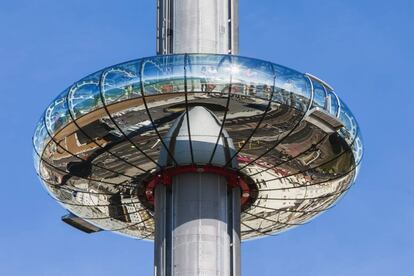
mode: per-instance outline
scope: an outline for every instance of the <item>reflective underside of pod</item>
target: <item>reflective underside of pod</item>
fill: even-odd
[[[195,107],[203,107],[214,115],[220,127],[216,127],[217,144],[225,131],[232,140],[235,148],[227,162],[219,164],[224,168],[231,168],[235,161],[239,163],[238,173],[253,182],[257,188],[248,207],[241,214],[242,239],[250,239],[275,234],[305,223],[332,206],[354,184],[363,153],[362,140],[357,122],[348,108],[328,85],[311,76],[269,62],[248,58],[224,55],[173,55],[146,58],[113,66],[93,74],[75,83],[62,93],[51,103],[38,123],[34,137],[34,159],[37,172],[49,193],[73,214],[102,229],[141,239],[153,239],[154,231],[153,211],[143,202],[144,183],[158,171],[184,165],[171,153],[168,163],[158,161],[160,151],[169,143],[164,139],[178,117]],[[212,150],[202,158],[214,160],[216,147],[205,147]]]

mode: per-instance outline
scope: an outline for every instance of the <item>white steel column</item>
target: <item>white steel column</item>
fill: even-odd
[[[231,168],[224,168],[235,151],[233,143],[225,130],[221,131],[220,139],[216,138],[220,134],[221,122],[210,111],[202,107],[195,107],[177,118],[170,130],[164,138],[164,142],[170,150],[169,154],[165,149],[161,150],[159,161],[162,166],[168,167],[171,152],[178,164],[183,166],[193,164],[201,168],[193,172],[185,172],[172,177],[172,183],[158,184],[155,190],[155,266],[156,276],[240,276],[240,202],[241,192],[239,187],[233,188],[227,181],[227,177],[203,171],[202,166],[214,166],[226,170]],[[210,164],[209,160],[215,147],[216,153]],[[237,169],[237,162],[232,162],[231,169]],[[191,148],[189,132],[191,132]]]
[[[218,175],[199,173],[193,174],[185,174],[177,176],[173,179],[173,184],[172,188],[173,194],[173,214],[172,249],[173,271],[172,275],[215,275],[230,276],[230,239],[227,233],[228,216],[227,209],[227,183],[225,178]]]
[[[240,188],[229,188],[226,177],[205,173],[189,173],[173,177],[172,187],[158,186],[155,192],[155,219],[156,223],[155,246],[155,276],[240,276]],[[192,53],[221,54],[238,54],[239,46],[238,0],[158,0],[157,55]],[[202,108],[194,108],[182,118],[178,118],[174,126],[165,139],[176,160],[181,164],[210,165],[225,166],[228,156],[233,156],[234,146],[225,129],[220,140],[213,160],[208,161],[219,136],[220,123],[210,112]],[[164,148],[160,154],[160,163],[168,167],[169,155]],[[232,168],[237,168],[237,162],[233,162]],[[191,124],[187,125],[187,116]],[[193,154],[188,153],[191,147]],[[191,139],[189,133],[191,129]]]
[[[207,173],[190,173],[175,176],[171,187],[157,186],[156,191],[156,227],[155,250],[155,276],[240,276],[240,188],[228,188],[226,177]]]
[[[158,0],[158,6],[157,54],[161,55],[166,54],[198,53],[223,54],[238,54],[239,46],[238,0]]]

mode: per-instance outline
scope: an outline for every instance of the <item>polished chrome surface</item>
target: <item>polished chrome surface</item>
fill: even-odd
[[[240,172],[254,180],[259,188],[256,201],[241,214],[242,239],[249,239],[275,234],[306,222],[328,209],[349,189],[356,178],[363,153],[361,134],[356,120],[349,109],[328,86],[312,77],[282,66],[255,59],[226,55],[198,55],[194,54],[150,57],[113,66],[93,74],[75,83],[57,97],[48,107],[37,125],[34,136],[34,159],[36,170],[49,193],[67,209],[77,216],[102,229],[116,232],[140,239],[154,239],[154,213],[145,207],[139,197],[143,180],[165,167],[158,160],[161,149],[167,146],[164,138],[179,116],[197,105],[213,112],[233,140],[236,151],[224,166],[229,168],[233,160],[238,160]],[[171,156],[171,167],[183,165]]]
[[[172,166],[174,162],[183,166],[188,165],[226,167],[230,169],[237,169],[238,165],[237,158],[231,158],[236,152],[233,142],[226,130],[222,128],[222,122],[215,116],[213,112],[201,106],[197,106],[189,108],[187,104],[187,110],[179,117],[175,121],[166,136],[163,137],[166,147],[162,148],[160,154],[159,163],[164,167]]]
[[[194,0],[157,0],[157,54],[161,55],[172,54],[197,53],[216,54],[233,54],[237,55],[239,51],[239,43],[238,0],[224,0],[216,1]]]
[[[238,218],[240,218],[240,189],[229,187],[225,176],[208,173],[188,173],[174,176],[172,186],[158,185],[155,192],[156,202],[155,211],[156,215],[155,256],[155,276],[179,275],[228,276],[240,275],[240,224]]]
[[[236,276],[240,270],[240,225],[241,207],[245,203],[244,199],[251,196],[248,188],[242,193],[242,188],[237,174],[232,171],[238,169],[237,158],[230,159],[236,152],[234,145],[226,130],[222,128],[223,124],[211,111],[202,106],[190,107],[186,104],[186,110],[174,122],[167,134],[163,137],[166,147],[161,148],[159,163],[164,167],[174,166],[173,162],[179,163],[181,167],[171,169],[178,175],[168,175],[166,171],[157,173],[155,177],[159,182],[155,184],[150,181],[148,186],[155,187],[154,191],[146,189],[145,195],[154,199],[147,206],[155,211],[155,276],[173,275]],[[190,167],[194,168],[193,172],[186,171]],[[219,171],[212,172],[207,171],[214,168]],[[228,167],[223,169],[228,163]]]

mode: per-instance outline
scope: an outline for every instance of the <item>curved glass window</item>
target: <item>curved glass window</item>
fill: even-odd
[[[314,80],[312,80],[313,87],[314,91],[314,96],[312,106],[314,107],[325,108],[326,100],[326,92],[323,86],[318,82]]]
[[[72,86],[69,91],[68,99],[69,103],[69,107],[74,117],[78,118],[102,106],[102,102],[100,96],[100,89],[99,85],[101,72],[98,72],[83,79]]]
[[[184,92],[185,81],[184,76],[184,63],[185,55],[172,55],[170,56],[160,56],[153,58],[149,58],[142,61],[141,74],[144,87],[144,95],[148,96],[153,95],[178,92]]]
[[[355,175],[354,182],[356,179],[359,175],[359,174],[361,167],[362,163],[361,161],[357,167],[356,167],[355,171]]]
[[[244,228],[242,238],[256,237],[283,230],[311,219],[328,208],[347,190],[354,180],[363,156],[363,142],[356,120],[348,108],[324,82],[285,67],[260,60],[229,55],[186,54],[150,57],[115,65],[84,78],[62,93],[52,102],[37,125],[33,141],[34,147],[33,160],[36,171],[51,195],[71,212],[93,222],[102,229],[109,229],[140,238],[150,238],[154,223],[149,212],[135,213],[141,208],[139,195],[134,192],[138,183],[165,166],[156,161],[162,147],[169,147],[165,140],[173,124],[185,124],[182,114],[189,111],[189,107],[203,106],[213,113],[222,127],[217,128],[217,135],[209,135],[217,148],[221,145],[219,137],[226,131],[232,139],[238,152],[229,158],[238,159],[240,173],[252,183],[257,183],[257,198],[251,198],[254,208],[244,210],[242,224],[251,228]],[[339,119],[345,126],[336,133],[332,133],[332,128],[319,127],[319,121],[305,120],[304,114],[312,107],[323,108]],[[215,152],[206,157],[214,158]],[[48,131],[53,138],[51,143]],[[189,142],[189,151],[193,150]]]
[[[348,143],[352,143],[355,137],[358,132],[358,126],[356,121],[355,118],[350,110],[345,104],[342,100],[340,100],[341,110],[340,108],[339,118],[344,125],[344,128],[341,129],[340,132],[347,141]]]
[[[236,67],[233,67],[233,60],[231,56],[211,55],[188,55],[186,62],[186,70],[187,88],[189,92],[214,93],[227,93],[229,89],[229,85],[232,84],[232,78],[231,76]]]
[[[42,115],[42,117],[37,124],[35,131],[35,133],[33,139],[34,147],[36,151],[39,155],[41,155],[46,144],[50,139],[44,122],[44,118]]]
[[[140,71],[141,61],[133,61],[128,63],[112,67],[106,70],[102,73],[101,80],[101,84],[102,92],[106,105],[134,98],[141,97],[141,92]]]
[[[294,107],[299,110],[303,111],[307,111],[310,102],[311,94],[311,89],[309,81],[304,75],[298,72],[288,68],[278,65],[273,65],[275,73],[275,92],[273,98],[274,100],[290,106]]]
[[[274,74],[272,64],[264,61],[253,59],[241,57],[232,57],[232,65],[231,69],[232,81],[232,92],[236,94],[241,94],[241,95],[258,97],[259,98],[269,100],[271,93],[273,89],[274,81]]]
[[[69,113],[67,101],[67,95],[69,89],[62,92],[52,103],[46,110],[45,119],[47,127],[52,136],[56,132],[71,121],[71,118]]]
[[[359,131],[357,136],[352,147],[353,153],[354,153],[355,163],[358,164],[360,163],[363,157],[363,141],[362,136],[360,132],[360,129],[357,130]]]
[[[338,116],[339,109],[339,105],[338,98],[336,95],[336,94],[329,90],[328,94],[329,100],[328,110],[330,113],[332,115],[336,117]]]
[[[37,174],[39,174],[40,159],[38,153],[33,149],[32,153],[34,166]]]

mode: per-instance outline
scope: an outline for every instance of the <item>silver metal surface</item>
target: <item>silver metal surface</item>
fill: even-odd
[[[227,224],[228,230],[228,234],[230,238],[230,276],[241,276],[241,214],[241,204],[240,200],[241,196],[241,192],[239,188],[232,188],[228,193],[228,213],[229,215]]]
[[[189,165],[193,164],[202,165],[212,165],[220,167],[226,166],[230,161],[230,168],[238,168],[237,159],[230,159],[236,152],[232,139],[229,136],[226,130],[221,128],[222,123],[211,111],[201,106],[189,107],[189,111],[184,113],[178,118],[177,118],[164,139],[166,147],[161,150],[159,162],[161,166],[166,167],[172,165],[173,160],[182,165]],[[172,156],[168,155],[172,152]],[[214,152],[213,156],[210,155]],[[166,150],[168,147],[169,151]]]
[[[142,197],[144,180],[165,168],[158,160],[160,151],[167,148],[168,141],[163,139],[174,126],[175,120],[197,105],[212,111],[232,140],[236,151],[230,158],[240,163],[238,171],[255,182],[259,191],[250,207],[242,211],[241,224],[241,238],[248,239],[272,235],[305,223],[331,207],[350,188],[356,177],[363,153],[363,144],[357,121],[345,103],[320,82],[322,97],[317,98],[310,79],[298,72],[269,62],[243,57],[220,55],[176,55],[152,57],[117,65],[91,75],[75,83],[61,94],[49,105],[37,126],[34,137],[34,159],[36,171],[50,194],[72,213],[100,228],[141,239],[154,239],[154,212],[145,203]],[[308,111],[316,106],[322,109],[335,119],[329,124],[334,128],[344,125],[339,130],[325,129],[318,120],[306,120]],[[171,163],[172,167],[184,165],[179,163]],[[214,156],[212,149],[208,156]]]
[[[240,272],[240,239],[239,235],[240,223],[237,219],[240,215],[240,194],[239,189],[229,189],[225,177],[207,173],[190,173],[174,177],[172,187],[158,186],[156,192],[156,229],[155,258],[156,276],[196,275],[213,276],[217,275],[228,276],[238,276]]]
[[[238,0],[158,0],[157,11],[158,9],[157,52],[160,55],[170,54],[191,53],[230,54],[238,54],[239,42]]]
[[[172,255],[171,255],[173,247],[172,243],[173,217],[172,192],[170,188],[164,185],[158,185],[155,190],[155,197],[156,201],[155,208],[155,227],[156,229],[154,241],[154,276],[167,276],[172,275]]]
[[[47,190],[71,214],[63,220],[84,232],[111,231],[139,239],[155,239],[155,276],[240,276],[240,244],[242,240],[274,235],[308,221],[330,208],[349,189],[356,179],[363,154],[363,144],[358,124],[351,112],[329,85],[316,77],[265,61],[236,56],[239,51],[239,0],[157,0],[157,56],[136,60],[106,68],[80,80],[59,95],[49,106],[37,125],[33,139],[36,172]]]
[[[172,187],[158,186],[155,193],[155,276],[206,275],[238,276],[240,263],[240,188],[229,188],[226,177],[214,174],[204,173],[187,173],[173,177]],[[235,148],[226,130],[221,128],[222,123],[212,112],[201,106],[194,106],[177,118],[164,139],[165,147],[161,150],[159,164],[164,167],[172,166],[174,161],[182,165],[212,165],[218,167],[224,167],[229,161],[232,169],[238,169],[237,160],[229,160],[235,153]]]
[[[99,231],[103,230],[78,217],[72,214],[68,214],[62,217],[62,221],[71,226],[79,230],[89,234],[92,233],[101,232]]]

